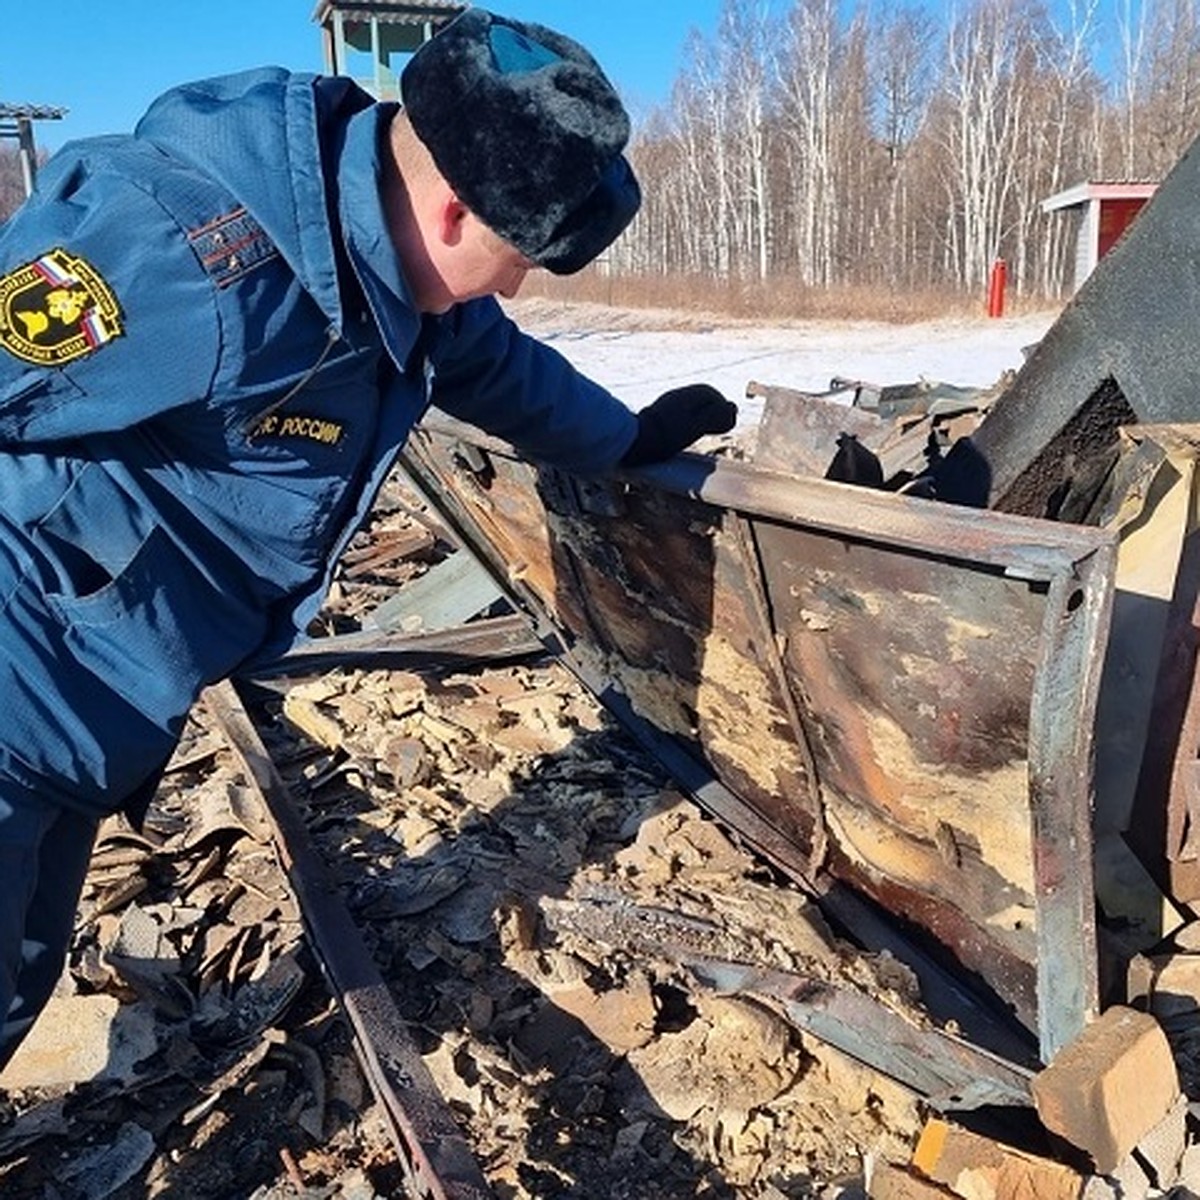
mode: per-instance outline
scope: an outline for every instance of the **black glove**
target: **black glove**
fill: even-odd
[[[728,400],[715,388],[706,384],[691,384],[665,392],[638,413],[638,431],[634,441],[621,460],[621,466],[634,466],[663,461],[673,456],[703,435],[727,432],[735,426],[738,406]]]

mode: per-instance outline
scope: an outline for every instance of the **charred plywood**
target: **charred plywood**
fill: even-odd
[[[671,755],[717,780],[718,813],[777,862],[810,882],[827,870],[930,934],[1036,1032],[1046,1057],[1075,1036],[1097,1004],[1089,822],[1091,735],[1100,662],[1111,602],[1116,540],[1108,533],[917,501],[690,455],[618,480],[583,481],[533,467],[506,447],[453,424],[420,429],[407,450],[409,468],[597,696],[652,728]]]

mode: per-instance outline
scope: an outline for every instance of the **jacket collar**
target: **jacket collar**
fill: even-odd
[[[402,371],[422,326],[390,235],[382,195],[383,175],[382,148],[386,146],[390,122],[397,108],[392,104],[378,104],[352,116],[348,122],[337,169],[338,215],[348,255],[389,353]]]

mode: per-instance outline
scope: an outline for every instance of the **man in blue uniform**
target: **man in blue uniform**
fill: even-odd
[[[637,415],[511,323],[493,297],[514,295],[531,268],[573,273],[611,244],[635,213],[641,194],[625,156],[629,118],[589,53],[562,35],[470,8],[414,56],[402,75],[403,107],[375,103],[349,81],[266,69],[179,87],[155,101],[132,135],[91,139],[66,146],[40,174],[38,193],[0,229],[0,1015],[0,1065],[8,1059],[50,994],[62,964],[98,820],[152,791],[201,687],[287,649],[320,607],[335,560],[364,516],[411,427],[430,402],[518,445],[532,458],[586,473],[668,457],[703,433],[730,428],[734,407],[704,384],[673,391]]]

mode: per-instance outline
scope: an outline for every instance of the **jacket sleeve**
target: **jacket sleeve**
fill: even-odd
[[[0,443],[10,445],[58,440],[123,429],[208,393],[218,363],[219,329],[213,283],[159,193],[152,171],[139,177],[115,164],[130,157],[119,139],[104,138],[67,146],[42,172],[35,194],[0,229]]]
[[[600,473],[614,468],[633,441],[637,430],[637,417],[612,394],[580,373],[561,354],[519,330],[494,300],[488,299],[464,304],[444,319],[430,357],[436,371],[431,401],[446,412],[506,440],[534,460],[585,473]]]

